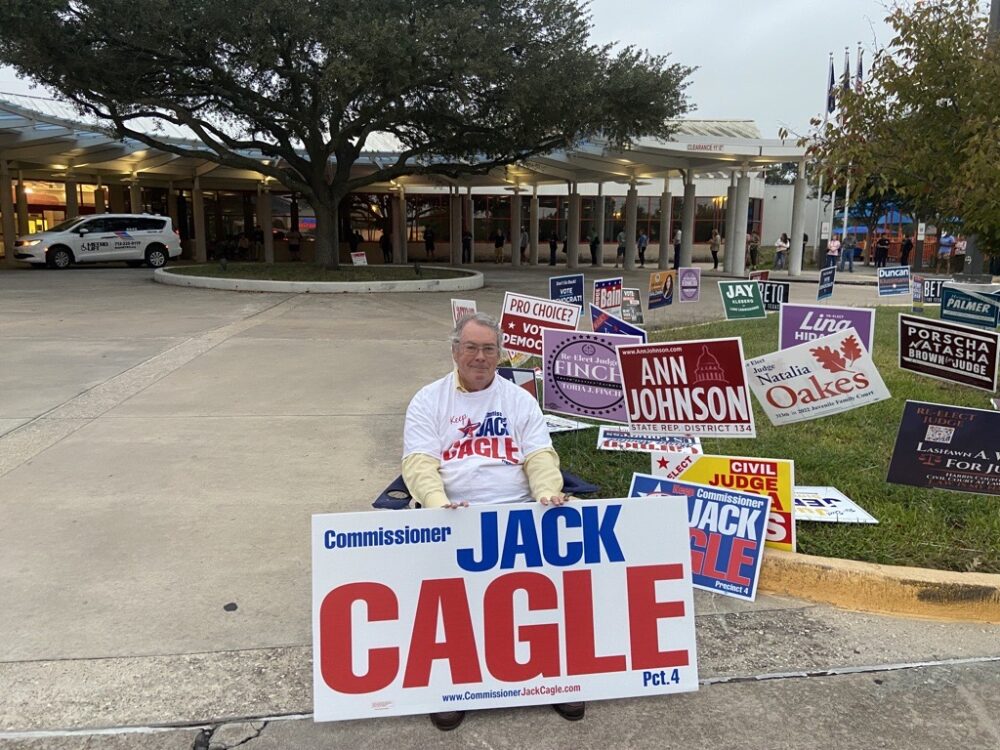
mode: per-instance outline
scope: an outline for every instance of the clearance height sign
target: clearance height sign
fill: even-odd
[[[687,499],[679,497],[575,501],[564,506],[518,505],[479,506],[461,510],[432,510],[315,515],[312,523],[314,712],[316,721],[324,721],[602,699],[692,691],[698,689]]]

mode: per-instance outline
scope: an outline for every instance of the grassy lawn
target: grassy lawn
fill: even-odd
[[[910,308],[877,307],[874,356],[892,399],[822,419],[776,427],[764,416],[753,396],[758,438],[703,440],[706,453],[794,459],[796,485],[835,486],[881,521],[878,526],[805,522],[797,523],[798,550],[803,553],[881,563],[964,571],[1000,573],[1000,497],[949,492],[885,483],[888,465],[904,403],[908,399],[989,409],[989,393],[900,371],[898,367],[897,316]],[[600,485],[606,498],[626,495],[633,471],[649,472],[649,454],[596,451],[596,429],[553,436],[564,467]],[[772,314],[765,320],[751,320],[656,332],[650,340],[665,341],[742,336],[746,358],[756,357],[777,349],[778,314]],[[929,315],[937,318],[937,307],[930,306]]]
[[[224,271],[217,262],[191,266],[178,266],[169,268],[172,273],[217,278],[290,281],[350,282],[420,280],[454,278],[468,274],[444,269],[431,269],[420,266],[420,275],[416,273],[413,265],[399,266],[342,266],[337,270],[321,268],[309,263],[277,263],[273,264],[257,263],[230,262]]]

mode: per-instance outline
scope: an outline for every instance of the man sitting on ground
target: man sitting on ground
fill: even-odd
[[[535,501],[559,506],[570,499],[564,495],[559,462],[538,403],[526,390],[495,374],[502,349],[502,336],[497,320],[481,312],[461,319],[451,334],[454,371],[418,391],[407,408],[404,431],[403,478],[415,502],[426,508],[457,508],[483,504]],[[462,711],[431,714],[431,722],[443,732],[456,728],[465,717]],[[583,719],[585,703],[559,703],[552,707],[567,720]],[[485,439],[476,434],[488,421],[490,428]],[[476,440],[476,450],[462,450]]]

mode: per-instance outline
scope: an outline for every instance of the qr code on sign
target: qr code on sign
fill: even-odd
[[[951,443],[955,428],[939,426],[929,426],[927,431],[925,440],[928,442]]]

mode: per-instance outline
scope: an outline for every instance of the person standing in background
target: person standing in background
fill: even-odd
[[[900,265],[903,266],[909,265],[909,256],[914,246],[912,238],[908,235],[906,235],[901,245]]]
[[[643,269],[645,266],[645,255],[648,244],[648,238],[645,232],[643,230],[639,235],[637,242],[637,247],[640,265]]]
[[[774,269],[778,270],[785,269],[787,265],[787,254],[790,248],[790,241],[786,233],[783,232],[777,241],[776,245],[774,265]]]
[[[719,262],[719,253],[722,239],[718,230],[719,229],[713,229],[712,236],[710,242],[710,249],[713,261],[713,270],[717,270]]]
[[[558,234],[554,229],[549,238],[550,257],[549,264],[551,266],[555,266],[557,261],[558,241]]]
[[[673,239],[674,247],[673,269],[675,270],[679,269],[680,261],[680,255],[682,240],[682,233],[679,225],[675,225],[675,231]]]

